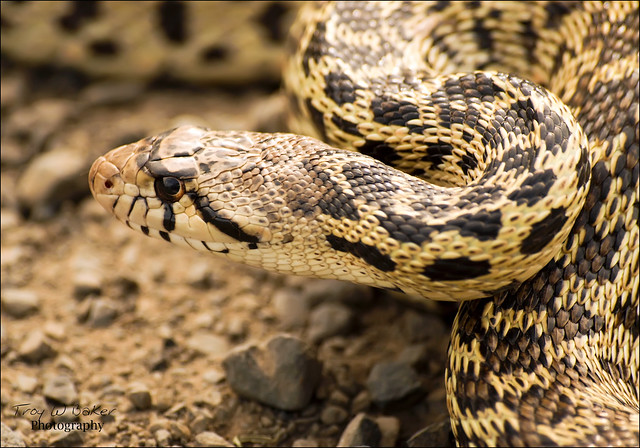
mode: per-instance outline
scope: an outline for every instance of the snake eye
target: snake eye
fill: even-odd
[[[182,181],[176,178],[172,177],[163,177],[155,179],[154,186],[157,196],[161,199],[170,202],[176,202],[183,196],[185,192],[184,185]]]

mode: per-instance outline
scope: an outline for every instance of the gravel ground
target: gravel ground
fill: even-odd
[[[455,305],[431,303],[416,305],[403,296],[340,282],[285,277],[236,264],[136,234],[107,214],[90,196],[86,178],[91,161],[111,148],[189,121],[216,129],[282,130],[283,98],[276,92],[166,87],[152,88],[126,83],[79,83],[65,74],[40,71],[37,75],[16,66],[2,66],[1,284],[2,288],[2,445],[53,446],[211,446],[340,445],[433,446],[452,444],[444,391],[444,364]],[[67,432],[65,425],[86,424]]]

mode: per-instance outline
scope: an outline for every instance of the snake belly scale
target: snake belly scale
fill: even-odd
[[[401,291],[429,299],[462,301],[452,332],[446,381],[448,403],[454,435],[460,445],[638,445],[638,4],[631,2],[581,3],[477,2],[340,2],[314,5],[302,11],[292,31],[284,83],[292,104],[292,128],[321,139],[291,134],[218,131],[185,126],[113,150],[93,163],[89,181],[96,200],[130,227],[151,236],[282,273],[346,280]]]

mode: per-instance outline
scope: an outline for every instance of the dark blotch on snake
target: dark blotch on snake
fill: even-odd
[[[490,261],[473,261],[466,257],[460,257],[451,259],[441,259],[437,260],[432,264],[423,269],[422,274],[435,281],[452,281],[472,279],[489,274],[491,267]]]
[[[544,171],[534,173],[526,178],[523,182],[520,188],[511,193],[508,197],[510,200],[515,201],[520,205],[525,204],[530,207],[534,205],[548,195],[550,189],[557,179],[555,174],[552,170],[548,169]]]
[[[94,41],[89,44],[89,48],[93,55],[98,56],[115,56],[119,51],[119,47],[116,42],[111,40],[105,39],[101,40]]]
[[[99,3],[95,1],[79,1],[75,2],[69,2],[70,11],[59,19],[59,23],[62,28],[70,32],[74,32],[81,28],[85,23],[98,16],[98,9]]]
[[[213,225],[219,230],[229,236],[241,242],[255,243],[259,243],[259,238],[255,236],[248,234],[241,229],[239,225],[232,220],[220,217],[216,211],[209,206],[209,202],[207,197],[200,197],[193,203],[200,212],[204,221]]]
[[[225,60],[229,54],[229,49],[219,45],[214,45],[203,49],[200,55],[201,59],[206,62],[217,62]]]
[[[352,80],[348,75],[341,73],[330,72],[324,76],[325,84],[324,93],[337,104],[341,106],[346,103],[352,103],[356,100],[355,90],[360,87],[354,85]]]
[[[159,236],[160,234],[161,238],[168,242],[171,242],[171,239],[168,233],[163,231],[159,231]]]
[[[327,240],[331,245],[332,248],[337,251],[349,253],[363,260],[383,272],[389,272],[395,270],[396,263],[392,261],[390,257],[381,253],[377,248],[363,244],[362,242],[352,243],[343,238],[337,237],[333,235],[327,235]]]
[[[168,232],[172,232],[175,228],[175,215],[172,210],[172,208],[168,203],[163,203],[164,209],[163,226]]]
[[[567,220],[566,209],[563,207],[559,207],[551,210],[547,217],[546,217],[537,223],[533,224],[529,236],[522,241],[521,248],[521,252],[524,254],[530,254],[538,252],[552,240],[563,227]]]
[[[262,26],[266,33],[265,33],[269,40],[275,43],[280,43],[284,41],[287,34],[285,27],[283,25],[283,20],[286,15],[287,9],[286,7],[279,3],[271,3],[260,15],[256,17],[255,21]]]
[[[158,16],[159,25],[164,35],[170,42],[179,43],[185,42],[187,38],[187,34],[186,19],[187,21],[185,4],[181,1],[164,1],[159,5]]]

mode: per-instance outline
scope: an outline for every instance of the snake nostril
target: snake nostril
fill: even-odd
[[[105,188],[110,189],[113,187],[113,184],[111,180],[106,180],[104,184]]]

